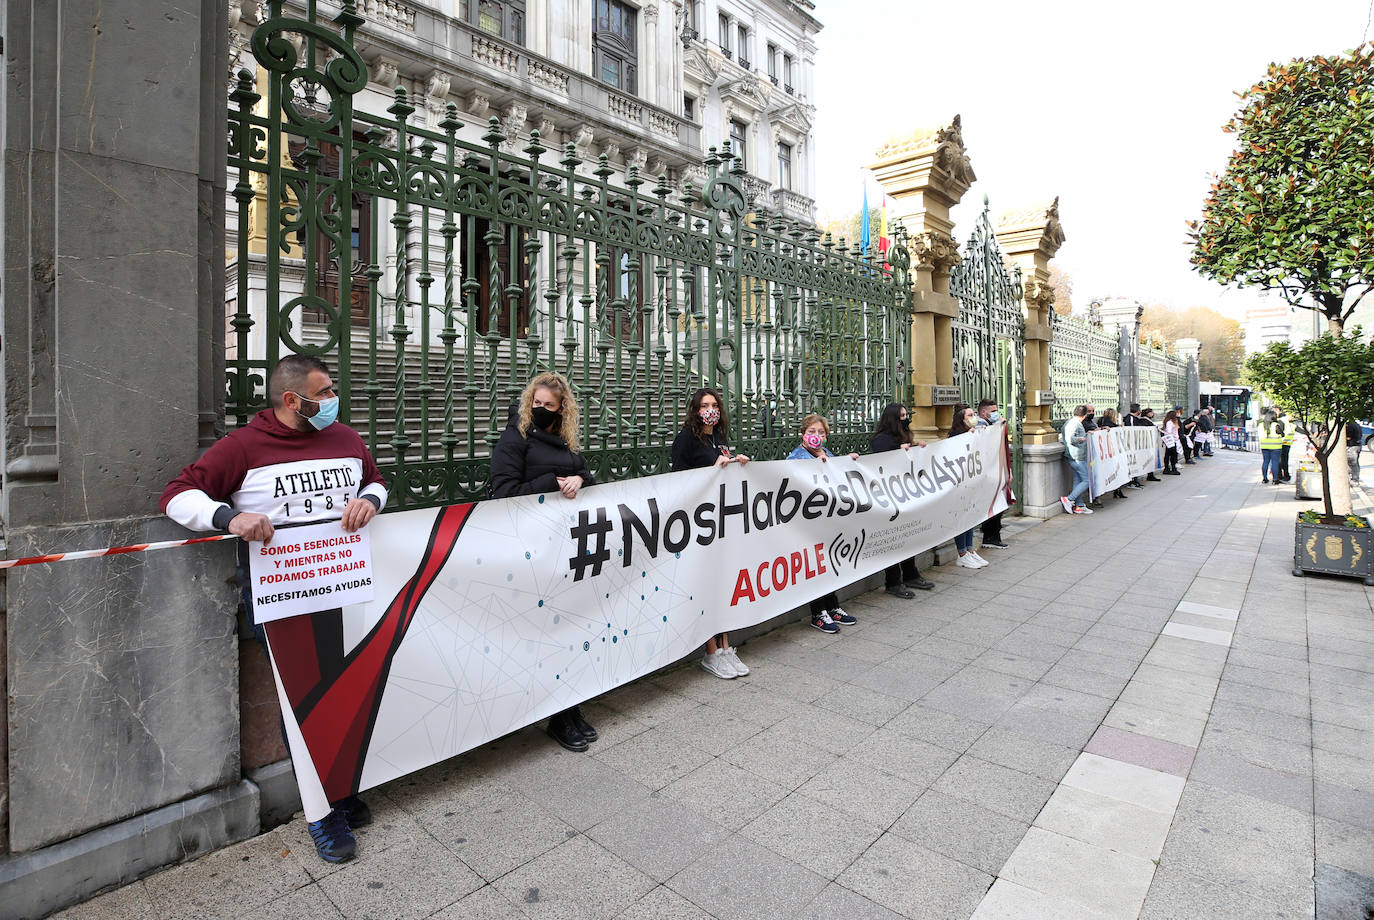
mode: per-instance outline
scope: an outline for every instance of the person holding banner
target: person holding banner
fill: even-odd
[[[1098,421],[1098,428],[1109,430],[1118,427],[1122,427],[1119,418],[1117,409],[1109,407],[1103,411]],[[1114,497],[1121,499],[1127,499],[1122,487],[1118,487],[1113,493]]]
[[[879,418],[876,429],[870,440],[870,453],[880,453],[897,449],[908,450],[912,445],[909,410],[903,405],[893,401],[885,407]],[[932,590],[935,584],[920,576],[914,556],[885,568],[885,593],[905,599],[912,599],[916,596],[913,589]],[[916,440],[915,446],[925,448],[927,443]]]
[[[1206,457],[1213,456],[1212,442],[1214,425],[1212,419],[1212,407],[1208,406],[1200,409],[1197,416],[1197,433],[1195,437],[1199,445],[1199,456]]]
[[[683,425],[671,448],[671,471],[710,467],[723,468],[733,462],[747,464],[750,458],[743,454],[732,453],[728,441],[729,422],[721,394],[713,388],[700,388],[690,396]],[[747,676],[750,672],[730,645],[728,633],[719,633],[707,641],[701,666],[710,673],[723,679]]]
[[[518,401],[510,407],[508,424],[492,452],[488,497],[494,499],[558,491],[566,499],[574,499],[582,488],[595,485],[594,477],[579,447],[578,435],[579,415],[576,397],[567,379],[556,373],[541,373],[524,388]],[[546,733],[561,746],[572,752],[582,753],[600,737],[576,705],[551,716]]]
[[[828,423],[825,418],[817,414],[808,414],[801,421],[801,443],[784,459],[795,460],[816,458],[824,462],[835,455],[824,446],[829,433]],[[810,602],[811,626],[830,635],[840,632],[840,625],[857,625],[857,619],[843,610],[835,592],[828,593]],[[858,453],[849,453],[849,460],[859,460]]]
[[[1161,430],[1162,442],[1165,448],[1164,468],[1163,475],[1182,475],[1177,468],[1181,435],[1177,410],[1170,409],[1166,414]]]
[[[247,426],[231,431],[169,483],[159,500],[162,512],[181,525],[195,531],[225,530],[241,537],[238,547],[238,578],[246,613],[253,620],[253,602],[249,572],[249,540],[270,543],[280,525],[338,520],[348,533],[366,526],[386,503],[386,484],[357,431],[336,421],[340,397],[323,361],[311,355],[290,355],[280,360],[269,376],[268,393],[272,407],[256,414]],[[370,809],[356,796],[329,803],[321,790],[318,801],[302,796],[309,831],[319,856],[329,863],[353,858],[357,845],[351,829],[371,823]],[[310,613],[321,672],[340,668],[345,656],[341,609]],[[299,731],[288,732],[283,721],[283,731],[296,770],[315,770]],[[254,635],[268,648],[265,630],[255,622]]]
[[[959,554],[955,564],[960,567],[979,569],[990,564],[973,550],[974,529],[971,528],[965,532],[955,536],[955,544]],[[977,414],[973,408],[964,404],[959,404],[954,407],[952,424],[948,434],[949,438],[968,433],[978,427],[976,422]]]
[[[1002,519],[1005,512],[998,512],[990,517],[980,526],[983,547],[1002,549],[1010,547],[1002,540],[1001,531]],[[977,427],[987,427],[1002,421],[996,400],[985,398],[979,401],[975,420]],[[1005,459],[1008,469],[1012,468],[1010,439],[1005,442]],[[1014,501],[1009,479],[1006,487],[1007,497],[1009,504]]]

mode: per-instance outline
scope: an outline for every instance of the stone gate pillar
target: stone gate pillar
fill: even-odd
[[[1119,402],[1118,411],[1124,415],[1128,412],[1131,404],[1139,401],[1139,327],[1144,307],[1138,300],[1117,297],[1107,299],[1096,304],[1104,330],[1117,332],[1119,345]]]
[[[949,212],[976,179],[962,141],[960,117],[956,115],[949,125],[920,131],[886,143],[876,152],[877,160],[871,167],[887,195],[895,199],[894,217],[903,222],[909,233],[912,266],[913,316],[911,335],[912,427],[915,438],[928,441],[941,438],[951,425],[953,400],[947,395],[954,382],[952,319],[959,314],[959,301],[949,293],[949,275],[959,258]]]
[[[1058,495],[1063,494],[1063,464],[1059,463],[1063,450],[1051,423],[1053,404],[1048,395],[1052,390],[1050,356],[1054,294],[1049,282],[1049,264],[1066,239],[1058,218],[1058,197],[1053,202],[1010,212],[1000,217],[997,223],[996,238],[1003,251],[1021,271],[1023,283],[1023,307],[1026,325],[1024,352],[1025,397],[1026,413],[1023,423],[1023,511],[1029,516],[1046,517],[1059,509]]]
[[[3,155],[0,190],[3,364],[3,484],[0,494],[6,557],[160,541],[186,535],[159,513],[157,499],[166,482],[215,438],[223,392],[228,4],[218,0],[152,5],[143,0],[0,0],[5,66],[0,78]],[[232,547],[218,545],[11,569],[0,582],[5,734],[0,750],[0,915],[17,918],[42,916],[96,891],[257,831],[258,795],[239,768],[236,601]]]

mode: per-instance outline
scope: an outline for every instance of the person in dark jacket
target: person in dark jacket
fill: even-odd
[[[491,475],[487,489],[488,496],[493,499],[558,491],[567,499],[575,498],[581,489],[595,484],[594,477],[579,449],[578,434],[579,419],[576,398],[567,379],[557,373],[543,373],[532,379],[510,410],[510,420],[491,455]],[[599,734],[584,718],[578,705],[551,716],[546,731],[558,744],[573,752],[587,752],[589,743],[598,740]]]
[[[1109,407],[1102,412],[1097,421],[1100,429],[1110,429],[1116,427],[1122,427],[1122,423],[1120,420],[1116,409]],[[1113,493],[1116,498],[1121,499],[1125,499],[1128,497],[1124,494],[1123,487],[1118,487]]]
[[[910,430],[910,416],[907,407],[897,402],[887,404],[880,416],[870,442],[870,453],[880,453],[897,449],[908,450],[912,445],[912,436]],[[913,589],[932,590],[935,584],[920,576],[914,556],[897,564],[887,567],[885,571],[885,589],[887,593],[906,599],[915,598]],[[916,440],[915,446],[925,448],[926,442]]]
[[[732,452],[728,443],[729,423],[721,394],[713,388],[700,388],[689,399],[683,426],[671,448],[671,471],[713,467],[722,468],[733,462],[749,463],[749,456]],[[701,667],[723,680],[749,675],[749,668],[743,664],[734,648],[730,646],[728,633],[719,633],[707,641]]]

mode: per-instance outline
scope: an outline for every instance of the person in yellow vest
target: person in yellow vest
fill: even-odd
[[[1283,449],[1285,426],[1278,418],[1277,412],[1271,408],[1265,414],[1257,427],[1259,436],[1262,456],[1262,484],[1280,483],[1280,460]]]
[[[1279,481],[1286,483],[1291,481],[1291,476],[1289,470],[1289,458],[1291,447],[1294,442],[1296,431],[1296,425],[1290,414],[1280,410],[1279,422],[1284,426],[1284,430],[1279,465]]]

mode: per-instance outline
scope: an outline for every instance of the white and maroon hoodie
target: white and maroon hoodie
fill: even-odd
[[[348,500],[357,496],[373,501],[380,511],[386,500],[386,483],[356,430],[337,422],[322,430],[301,431],[283,425],[270,408],[257,413],[247,427],[234,430],[214,444],[203,457],[187,466],[164,490],[159,508],[175,521],[194,531],[225,530],[237,512],[265,513],[274,526],[339,519]]]

